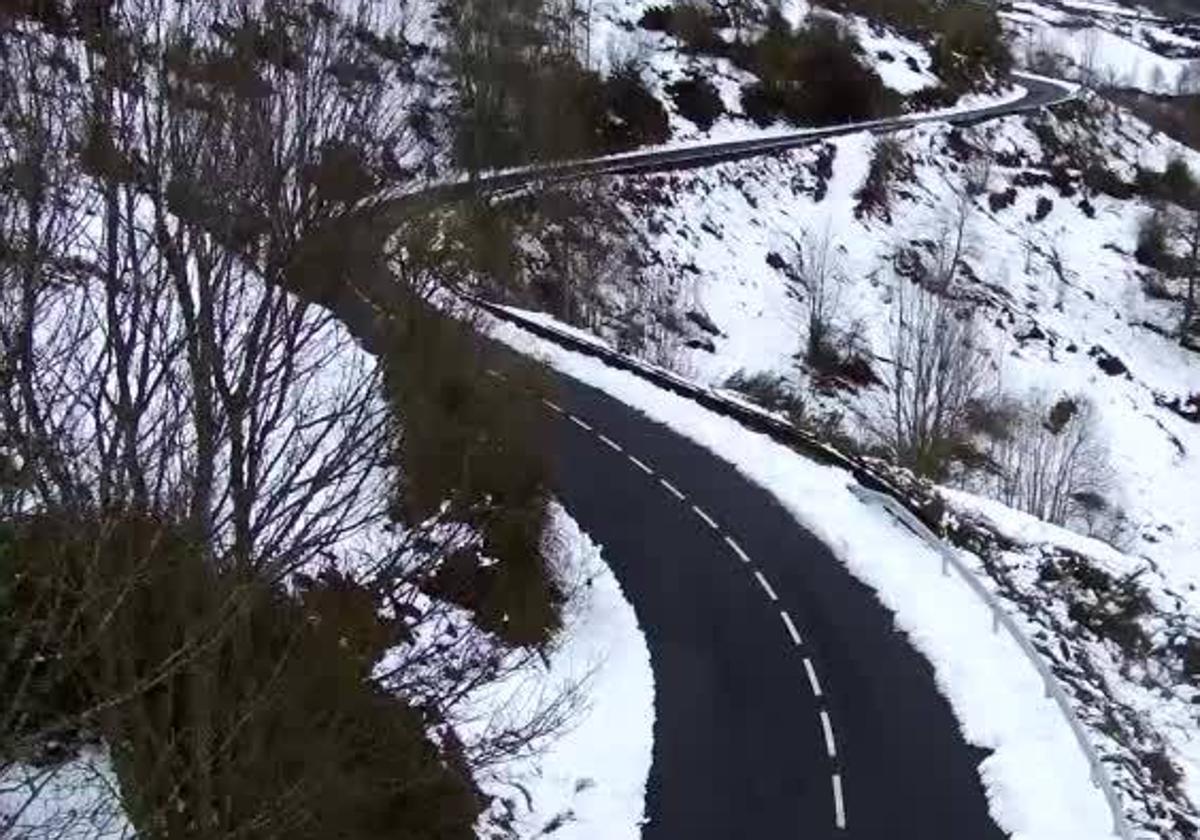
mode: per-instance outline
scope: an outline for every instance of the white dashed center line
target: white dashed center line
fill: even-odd
[[[781,618],[786,627],[791,638],[796,646],[800,646],[803,644],[801,636],[790,615],[787,611],[780,611]]]
[[[838,829],[846,829],[846,819],[842,788],[841,778],[839,774],[833,774],[832,779],[833,790],[835,805],[835,822]]]
[[[652,468],[632,454],[625,453],[622,447],[612,439],[597,431],[581,418],[569,413],[548,399],[542,398],[541,402],[549,409],[567,418],[581,429],[595,434],[601,442],[615,452],[625,454],[629,461],[648,476],[656,476]],[[844,830],[847,825],[841,775],[835,772],[832,776],[836,828]],[[836,760],[837,748],[831,720],[827,711],[822,709],[819,713],[827,753],[831,760]],[[788,611],[782,610],[779,614],[790,638],[796,647],[802,647],[803,641],[800,632]],[[818,700],[824,696],[812,661],[805,657],[803,663],[813,694]],[[723,536],[723,540],[744,565],[751,566],[751,558],[731,536]],[[772,602],[779,602],[779,596],[761,571],[754,570],[754,575],[760,586]],[[693,512],[719,535],[720,527],[699,505],[691,505]],[[679,501],[686,501],[686,496],[667,479],[659,476],[657,481]],[[487,374],[502,381],[506,376],[497,371],[488,369]]]
[[[702,509],[697,506],[693,505],[692,508],[699,518],[701,518],[708,526],[714,530],[719,530],[718,526],[715,521],[708,516]]]
[[[825,710],[821,710],[820,715],[827,751],[830,759],[835,759],[837,754],[832,725],[828,714]]]
[[[754,574],[759,583],[771,601],[775,602],[779,601],[778,596],[762,573],[756,570]]]
[[[619,453],[623,452],[622,447],[612,440],[603,434],[599,434],[598,437],[603,443],[613,450]]]
[[[814,696],[818,698],[822,697],[821,687],[814,668],[810,659],[806,657],[803,662]]]
[[[679,500],[681,501],[685,499],[685,495],[664,478],[660,478],[659,480],[662,486]]]
[[[628,455],[629,460],[636,466],[646,474],[651,476],[654,474],[652,469],[647,465],[636,457],[632,455]]]
[[[726,536],[724,540],[734,553],[740,558],[743,563],[748,564],[751,562],[750,558],[734,540],[730,537]]]

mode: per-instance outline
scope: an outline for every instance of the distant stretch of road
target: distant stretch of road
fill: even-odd
[[[819,141],[866,131],[880,134],[898,131],[932,122],[968,124],[1039,109],[1069,101],[1075,97],[1076,85],[1016,72],[1015,79],[1027,92],[1015,101],[951,113],[933,112],[813,129],[804,129],[762,138],[719,142],[673,148],[655,148],[588,160],[536,166],[482,176],[474,180],[442,184],[386,199],[382,202],[400,209],[412,203],[439,203],[479,192],[501,192],[534,184],[545,184],[603,175],[623,175],[694,168],[802,147]]]

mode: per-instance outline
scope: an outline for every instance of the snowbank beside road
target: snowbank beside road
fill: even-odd
[[[546,544],[562,579],[573,592],[559,646],[552,651],[544,671],[523,675],[503,693],[519,699],[549,694],[578,683],[582,702],[568,731],[545,746],[544,750],[500,769],[483,787],[497,799],[481,827],[482,837],[527,837],[551,834],[557,840],[638,840],[643,820],[645,788],[651,766],[654,716],[654,687],[648,647],[633,610],[597,547],[560,505],[553,504]]]

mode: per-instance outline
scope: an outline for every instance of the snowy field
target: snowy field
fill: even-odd
[[[1057,57],[1063,64],[1061,71],[1074,77],[1109,86],[1135,88],[1151,93],[1173,94],[1180,91],[1181,83],[1189,88],[1196,85],[1197,79],[1184,79],[1187,67],[1200,58],[1200,41],[1176,31],[1171,23],[1155,16],[1110,3],[1071,2],[1058,4],[1036,0],[1019,0],[1001,14],[1019,59],[1027,60],[1039,52]]]

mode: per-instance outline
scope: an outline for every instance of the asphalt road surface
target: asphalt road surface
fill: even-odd
[[[715,456],[598,391],[564,378],[549,407],[556,444],[556,491],[570,512],[598,544],[635,608],[649,646],[656,686],[654,758],[647,795],[644,838],[683,840],[714,838],[877,838],[889,840],[986,840],[1005,837],[990,819],[977,765],[987,756],[965,744],[946,700],[938,693],[929,665],[893,627],[891,613],[769,495]]]

